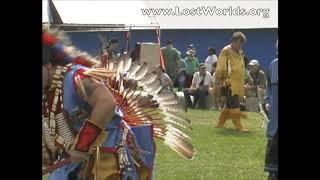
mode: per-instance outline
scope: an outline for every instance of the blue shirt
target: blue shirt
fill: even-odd
[[[267,137],[270,138],[274,137],[278,129],[278,58],[276,58],[276,59],[272,61],[269,67],[269,70],[267,78],[268,83],[267,84],[267,94],[266,99],[271,108],[270,109],[269,116],[270,120],[268,124],[267,131]]]
[[[183,68],[185,69],[187,65],[186,64],[185,60],[184,59],[180,59],[180,69]]]

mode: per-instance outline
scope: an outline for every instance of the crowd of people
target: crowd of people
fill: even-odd
[[[178,91],[183,91],[185,96],[186,106],[190,108],[195,108],[198,103],[199,108],[205,109],[210,108],[215,110],[219,110],[223,108],[226,102],[226,93],[222,93],[224,85],[215,78],[215,72],[217,67],[218,59],[215,48],[211,47],[208,48],[208,55],[204,61],[204,63],[200,63],[196,55],[196,50],[193,44],[189,45],[185,54],[185,58],[181,58],[181,52],[173,47],[173,42],[170,40],[166,42],[166,46],[161,48],[165,67],[165,71],[162,72],[167,74],[173,83],[171,87],[176,87]],[[245,93],[245,97],[257,97],[260,103],[263,100],[266,88],[266,79],[265,74],[260,67],[258,60],[251,60],[249,63],[246,57],[244,57],[245,61],[245,81],[244,85]],[[209,94],[212,97],[215,105],[212,107],[208,107],[206,103],[206,98]],[[194,96],[194,100],[192,104],[190,95]],[[202,77],[205,82],[202,82]]]
[[[216,77],[216,73],[217,64],[219,59],[216,54],[216,49],[212,47],[208,47],[208,55],[201,64],[197,57],[196,48],[193,44],[190,44],[186,50],[184,57],[182,59],[182,53],[174,47],[172,40],[168,40],[164,47],[160,47],[164,62],[164,67],[160,66],[156,67],[157,74],[161,77],[161,81],[166,88],[175,89],[184,93],[186,107],[191,108],[196,108],[216,110],[222,110],[226,103],[227,95],[224,82],[220,82]],[[258,102],[263,103],[266,89],[266,76],[260,67],[259,61],[254,59],[250,61],[241,51],[244,62],[244,70],[245,72],[244,87],[245,92],[244,99],[241,99],[240,106],[243,111],[245,108],[245,97],[256,97],[258,100],[255,106],[258,107]],[[110,60],[119,58],[120,55],[116,53],[119,43],[117,39],[111,39],[104,50],[104,54],[108,54],[108,57],[104,58]],[[133,62],[134,61],[138,60],[140,55],[141,46],[139,42],[137,42],[134,49],[130,53]],[[213,99],[213,103],[209,104],[207,102],[208,97]],[[190,95],[194,97],[192,102]],[[101,57],[102,61],[104,61],[103,56]],[[210,108],[209,105],[213,105]]]

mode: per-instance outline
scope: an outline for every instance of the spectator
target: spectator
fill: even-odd
[[[116,51],[119,45],[119,41],[116,39],[111,39],[108,43],[107,47],[106,47],[108,55],[108,59],[111,61],[113,61],[117,59],[117,55],[118,56]]]
[[[179,87],[178,88],[178,91],[180,91],[184,88],[187,88],[186,83],[186,81],[187,77],[185,68],[181,68],[177,75],[176,81],[175,82],[175,86]]]
[[[248,57],[244,55],[244,58],[245,68],[247,68],[247,66],[249,62],[249,61]]]
[[[181,58],[181,53],[179,50],[178,53],[180,60],[180,70],[178,72],[177,76],[175,80],[175,86],[178,87],[178,91],[180,91],[184,88],[186,88],[186,70],[185,72],[186,65],[185,60]]]
[[[194,51],[192,50],[188,50],[187,53],[187,57],[185,58],[186,68],[186,73],[187,77],[186,82],[186,86],[189,87],[191,86],[192,78],[193,80],[193,74],[197,71],[199,63],[197,58],[195,57],[194,56]]]
[[[211,75],[210,73],[206,71],[206,67],[203,63],[199,65],[199,71],[194,74],[191,87],[183,90],[186,103],[187,108],[188,107],[195,108],[199,100],[199,108],[204,109],[206,108],[206,104],[205,99],[208,94],[209,89],[211,85]],[[193,104],[190,98],[190,95],[193,95],[194,99]]]
[[[212,65],[211,70],[212,68],[212,74],[214,74],[216,70],[217,66],[217,61],[215,61]]]
[[[266,78],[265,74],[260,68],[259,62],[256,60],[251,60],[249,64],[248,65],[249,69],[249,73],[248,76],[245,81],[245,93],[246,97],[258,97],[258,98],[261,103],[263,99],[265,94],[266,86]]]
[[[130,55],[131,59],[132,57],[132,62],[135,62],[139,63],[140,59],[140,54],[141,46],[140,42],[136,42],[135,47],[131,52]]]
[[[244,55],[245,70],[245,80],[252,81],[252,79],[249,75],[249,71],[247,70],[248,68],[249,59]]]
[[[171,79],[173,81],[174,81],[177,75],[177,73],[179,69],[180,57],[179,59],[178,51],[177,49],[173,47],[173,44],[171,40],[170,40],[166,42],[166,46],[161,48],[161,50],[164,62],[165,68],[167,73]]]
[[[173,85],[173,83],[168,75],[165,71],[161,66],[162,65],[157,65],[155,71],[155,72],[160,80],[160,82],[164,89],[172,89]]]
[[[194,57],[198,56],[197,55],[195,46],[192,44],[189,45],[187,50],[193,50],[194,52]]]
[[[213,74],[212,70],[212,66],[216,61],[217,63],[217,57],[215,53],[216,53],[216,50],[214,48],[210,47],[209,49],[208,47],[208,56],[205,60],[206,67],[208,72],[211,72],[209,73]]]
[[[222,84],[219,80],[215,78],[215,70],[217,66],[217,62],[215,62],[214,64],[213,62],[212,69],[213,72],[212,77],[212,81],[211,83],[212,87],[209,92],[212,93],[213,98],[214,102],[214,107],[211,108],[211,110],[218,110],[223,109],[226,103],[226,96],[225,96],[222,94],[221,93]]]
[[[184,59],[181,58],[181,53],[182,52],[178,51],[178,55],[180,60],[179,68],[181,69],[185,69],[186,68],[186,64]]]

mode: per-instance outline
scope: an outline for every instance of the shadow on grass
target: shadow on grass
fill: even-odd
[[[238,136],[245,137],[249,137],[253,135],[251,134],[255,133],[251,130],[248,132],[241,132],[236,130],[232,128],[223,128],[219,129],[215,128],[216,129],[216,133],[220,135],[227,136],[235,136],[240,137]]]

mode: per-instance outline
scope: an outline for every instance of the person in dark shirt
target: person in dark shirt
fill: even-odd
[[[117,58],[117,54],[116,49],[117,49],[119,45],[119,41],[116,39],[111,39],[108,43],[108,44],[106,48],[108,53],[108,59],[111,61],[115,60]]]
[[[130,54],[130,58],[132,58],[132,62],[139,62],[140,58],[140,54],[141,46],[140,42],[136,42],[135,47],[131,52]]]
[[[180,68],[180,58],[178,52],[178,51],[175,47],[174,49],[173,43],[170,39],[166,42],[166,46],[161,48],[161,52],[163,57],[164,63],[165,68],[167,73],[173,82],[175,80]]]

